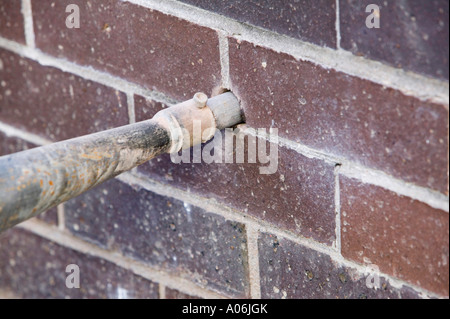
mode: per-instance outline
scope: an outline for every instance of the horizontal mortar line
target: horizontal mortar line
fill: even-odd
[[[156,100],[156,99],[151,96],[155,93],[153,91],[149,91],[145,89],[138,86],[137,85],[134,92],[138,91],[142,91],[137,93],[138,94],[144,95]],[[29,138],[27,133],[24,134],[22,131],[16,130],[20,133],[19,134],[14,136],[16,136],[20,137],[25,140],[28,140]],[[46,140],[39,137],[37,138],[41,140],[36,144],[46,144],[50,143],[50,142]],[[88,72],[92,71],[96,73],[97,74],[101,74],[102,72],[97,71],[93,70],[90,68],[80,67],[85,69],[89,71]],[[108,78],[112,78],[116,80],[128,82],[124,80],[115,78],[109,75],[110,74],[106,74],[102,73]],[[73,66],[73,67],[80,68],[79,66],[70,62],[67,62],[69,64]],[[2,42],[3,39],[0,38],[0,46],[4,46]],[[94,81],[102,83],[101,79],[100,81],[99,81],[95,79],[91,79]],[[123,86],[121,86],[117,88],[121,90],[123,91]],[[105,82],[106,85],[111,86],[109,81],[107,81],[108,83]],[[158,101],[161,102],[165,102],[168,100],[164,100],[162,101]],[[77,74],[76,73],[69,70],[69,72]],[[35,142],[35,140],[30,140],[30,142]],[[136,86],[133,84],[131,84],[131,86]],[[8,125],[8,131],[10,127]],[[14,49],[10,51],[15,51]],[[43,56],[47,57],[45,54]],[[49,65],[53,66],[54,65],[48,64]],[[65,71],[62,67],[61,69]],[[64,60],[63,63],[66,63]],[[9,42],[11,41],[5,40]],[[62,60],[57,60],[60,61]],[[448,100],[447,103],[448,105]],[[384,185],[379,185],[382,186]],[[448,198],[447,201],[448,203]],[[448,212],[448,207],[447,210]]]
[[[45,66],[51,66],[59,69],[63,71],[72,73],[88,80],[94,81],[121,91],[128,93],[138,94],[155,101],[170,105],[176,104],[178,101],[160,92],[150,90],[121,78],[95,69],[89,66],[81,66],[67,60],[54,57],[46,54],[36,49],[28,47],[10,40],[6,39],[0,37],[0,47],[6,49],[23,56],[36,61]],[[447,110],[448,108],[448,95],[442,99],[441,98],[431,97],[426,94],[423,96],[415,96],[422,100],[434,100],[439,103],[444,103]],[[426,82],[424,78],[418,78],[415,83],[417,92],[428,93]],[[447,83],[438,83],[439,90],[448,93],[449,87]],[[406,84],[410,82],[405,79],[399,79],[398,83]],[[381,78],[385,81],[388,77],[384,74]],[[407,92],[400,90],[405,94],[410,95],[411,91]],[[364,66],[357,69],[361,70],[368,67]],[[368,73],[374,74],[373,70],[368,70]],[[347,61],[349,57],[345,57],[344,60]],[[381,84],[389,86],[386,82]],[[332,51],[336,54],[337,51]],[[436,90],[430,90],[435,92]]]
[[[162,93],[151,91],[134,84],[127,81],[93,69],[89,67],[83,67],[76,64],[49,56],[37,50],[26,47],[22,45],[6,39],[0,38],[0,46],[18,54],[34,60],[44,65],[53,66],[62,70],[111,87],[130,94],[137,94],[142,95],[156,101],[170,105],[177,102],[169,98],[165,97]],[[376,175],[381,173],[384,180],[391,179],[388,185],[394,185],[400,189],[392,188],[388,189],[427,203],[434,207],[448,211],[448,197],[433,191],[398,180],[378,171],[365,168],[357,164],[352,163],[343,158],[336,157],[283,138],[278,138],[280,145],[290,148],[307,157],[321,159],[329,163],[338,163],[345,164],[348,171],[356,166],[358,172],[368,172],[370,177],[364,179],[377,182]],[[49,141],[35,135],[35,137],[29,133],[18,133],[18,130],[4,124],[2,129],[0,125],[0,130],[10,133],[14,131],[14,135],[22,138],[27,141],[40,145],[49,144]],[[255,135],[254,130],[249,128],[248,133]]]
[[[330,164],[338,164],[341,166],[340,175],[355,178],[368,184],[379,186],[397,193],[425,203],[434,208],[449,212],[449,197],[439,192],[398,179],[382,171],[364,166],[341,157],[331,155],[296,142],[267,133],[263,134],[253,128],[248,127],[244,124],[238,126],[242,132],[256,137],[265,139],[292,150],[308,158],[318,159]]]
[[[247,214],[246,213],[232,208],[223,203],[219,202],[213,198],[206,198],[181,189],[176,187],[160,183],[140,173],[134,174],[126,172],[115,178],[122,182],[131,186],[136,186],[160,195],[176,199],[203,209],[209,212],[223,217],[228,220],[248,225],[255,230],[265,231],[280,235],[302,245],[321,252],[327,254],[335,252],[334,248],[320,243],[308,238],[300,237],[288,231],[279,228],[275,225]]]
[[[390,275],[380,272],[380,277],[384,277],[391,285],[393,287],[397,289],[401,289],[403,287],[408,287],[418,293],[420,297],[425,299],[436,298],[445,298],[445,296],[442,296],[411,283],[401,279],[393,277]],[[340,254],[336,254],[334,255],[330,255],[330,258],[339,265],[345,268],[350,268],[356,270],[360,276],[364,277],[367,273],[367,265],[360,264],[346,259]]]
[[[165,186],[150,180],[145,181],[128,173],[125,173],[117,177],[121,181],[131,185],[137,185],[161,195],[170,197],[187,202],[194,205],[221,216],[229,220],[244,223],[254,229],[264,232],[271,233],[279,237],[285,238],[295,243],[328,255],[334,260],[339,262],[345,266],[357,269],[363,274],[366,268],[361,265],[345,260],[340,254],[329,247],[314,242],[308,239],[298,237],[287,232],[276,228],[276,227],[265,222],[259,221],[252,217],[246,216],[226,208],[221,204],[215,203],[211,203],[211,201],[170,186]],[[391,283],[397,283],[397,285],[406,285],[412,287],[417,291],[424,291],[410,284],[384,274],[383,276],[390,279]],[[18,226],[21,226],[30,222],[35,223],[40,221],[29,221]],[[182,291],[176,285],[172,288]],[[45,229],[44,234],[51,233]],[[152,280],[156,277],[153,276],[148,278]],[[141,275],[139,268],[137,274]],[[103,252],[107,251],[99,248]],[[126,263],[124,268],[128,268]],[[115,259],[110,261],[114,262]],[[428,291],[426,294],[430,294]]]
[[[357,179],[369,184],[381,187],[397,193],[425,203],[434,208],[449,212],[449,198],[441,193],[406,182],[395,178],[381,171],[369,168],[353,163],[341,158],[333,157],[297,143],[282,138],[278,138],[278,143],[283,146],[293,150],[306,157],[319,159],[331,164],[341,164],[340,174],[349,177]],[[0,131],[5,133],[8,136],[12,136],[20,138],[30,143],[40,146],[53,143],[53,142],[34,134],[27,132],[4,123],[0,122]],[[273,137],[267,135],[257,134],[255,129],[240,125],[244,133],[273,141]]]
[[[64,247],[89,255],[101,258],[144,278],[152,281],[156,283],[162,283],[169,288],[176,289],[184,293],[202,298],[219,299],[230,298],[225,295],[222,295],[217,292],[201,287],[194,283],[182,277],[178,277],[143,263],[114,251],[109,251],[87,242],[73,235],[66,231],[61,231],[53,226],[49,225],[42,221],[36,220],[29,220],[17,226],[43,238],[47,239]]]
[[[3,132],[6,136],[19,138],[27,142],[40,146],[49,144],[53,143],[52,141],[48,140],[37,135],[32,133],[29,133],[23,130],[14,127],[5,123],[1,122],[0,123],[0,132]]]
[[[172,100],[168,101],[162,94],[148,90],[119,78],[116,78],[106,73],[94,70],[89,67],[82,67],[72,63],[49,56],[38,51],[6,39],[0,38],[0,46],[16,53],[40,62],[42,64],[57,67],[64,71],[73,73],[81,76],[89,80],[95,81],[125,92],[142,95],[150,98],[156,101],[168,104],[176,103]],[[377,182],[376,175],[381,173],[383,178],[393,180],[387,185],[394,185],[400,189],[390,188],[390,190],[409,196],[420,201],[424,201],[434,207],[448,211],[448,197],[433,191],[398,180],[378,171],[363,167],[357,164],[352,163],[343,158],[336,157],[310,148],[301,144],[282,138],[278,138],[278,143],[283,146],[290,148],[307,157],[321,159],[329,163],[338,163],[345,164],[347,171],[356,166],[358,172],[368,172],[370,177],[376,177],[364,179]],[[12,133],[25,140],[40,145],[48,144],[50,142],[35,135],[35,137],[29,133],[19,133],[17,129],[14,129],[10,126],[3,124],[0,129],[8,133]],[[265,137],[255,133],[255,129],[247,128],[249,134],[256,135],[260,137]]]
[[[343,50],[337,50],[319,46],[254,26],[239,22],[230,18],[187,4],[172,0],[121,0],[159,11],[214,30],[220,30],[233,37],[279,52],[288,54],[299,60],[310,62],[328,69],[334,69],[341,72],[377,83],[400,91],[406,95],[412,96],[424,101],[430,100],[443,105],[448,111],[449,99],[449,82],[435,79],[412,72],[396,68],[383,63],[354,55],[350,52]]]
[[[318,252],[329,256],[335,262],[345,267],[354,269],[362,276],[367,272],[366,266],[345,259],[341,254],[331,247],[316,242],[312,240],[294,235],[284,230],[280,229],[276,226],[234,210],[226,206],[222,203],[218,203],[213,199],[208,199],[174,187],[162,184],[145,177],[145,181],[141,176],[135,176],[127,173],[118,176],[117,179],[127,184],[140,187],[160,195],[183,201],[203,209],[209,212],[223,217],[229,221],[243,223],[254,232],[258,231],[272,234]],[[410,283],[383,273],[379,273],[390,282],[392,286],[398,288],[404,286],[412,288],[423,296],[441,297],[420,287],[414,285]]]
[[[221,299],[229,297],[201,287],[194,283],[181,277],[177,277],[123,255],[117,252],[112,252],[101,248],[72,235],[65,231],[60,231],[56,227],[49,225],[42,221],[34,219],[22,223],[17,226],[41,237],[61,245],[61,246],[75,250],[88,255],[95,256],[108,261],[156,283],[162,283],[169,288],[176,289],[187,294],[204,298]],[[434,298],[442,298],[440,296],[404,281],[390,276],[380,272],[380,275],[386,278],[393,287],[398,288],[405,286],[409,287],[419,293],[422,297]],[[355,269],[360,275],[364,275],[367,270],[365,266],[345,259],[337,253],[332,254],[328,254],[333,261],[337,262],[341,266]],[[272,232],[276,236],[293,241],[290,235],[285,236]],[[257,228],[253,228],[255,231],[270,232],[270,229]],[[311,249],[315,249],[298,242],[296,243]],[[319,251],[318,252],[327,254],[327,252]]]
[[[352,163],[351,165],[347,165],[344,163],[339,171],[340,175],[356,179],[368,184],[378,186],[396,193],[424,203],[433,208],[441,210],[448,213],[449,211],[449,197],[442,194],[436,191],[399,180],[383,172],[371,169]]]
[[[308,158],[313,159],[318,159],[333,165],[342,163],[345,159],[311,148],[305,145],[270,133],[270,128],[268,132],[261,132],[261,130],[250,127],[245,124],[238,125],[239,131],[245,134],[264,139],[270,142],[275,143],[281,146],[294,151]]]
[[[199,207],[222,216],[230,220],[235,221],[249,225],[253,229],[257,229],[260,231],[269,232],[306,247],[328,255],[335,260],[343,261],[343,259],[341,255],[330,247],[319,244],[305,238],[300,238],[265,222],[258,220],[253,217],[244,215],[213,201],[193,195],[189,193],[173,187],[164,185],[148,179],[144,181],[140,177],[134,176],[128,173],[116,177],[123,182],[133,185],[137,185],[160,195],[166,196],[178,199]],[[366,174],[368,170],[362,167],[362,177],[354,173],[359,171],[350,169],[344,170],[349,166],[341,166],[338,173],[346,176],[363,180],[365,182],[383,187],[389,186],[391,181],[395,180],[388,176],[386,181],[380,178],[379,172],[377,175]],[[39,144],[36,136],[29,137],[27,133],[16,129],[7,125],[0,123],[0,130],[8,132],[13,131],[14,135],[35,144]],[[407,191],[404,195],[411,197],[417,197]],[[42,144],[51,143],[41,138]],[[410,191],[416,191],[413,185]],[[448,212],[448,206],[442,209]],[[354,268],[354,264],[350,262],[350,266]],[[400,181],[402,187],[404,182]],[[398,187],[394,191],[398,192]],[[390,279],[394,281],[399,279]],[[412,286],[408,283],[404,283],[410,286]],[[3,126],[7,127],[6,131]],[[449,199],[446,199],[447,204]]]
[[[153,100],[170,106],[179,102],[174,99],[167,96],[163,93],[147,89],[137,84],[128,81],[105,72],[97,70],[89,66],[82,66],[64,59],[57,58],[47,54],[37,49],[31,48],[7,39],[0,37],[0,48],[5,49],[24,57],[35,61],[44,66],[54,67],[62,71],[70,73],[88,80],[96,82],[122,92],[129,94],[133,94],[140,95]]]

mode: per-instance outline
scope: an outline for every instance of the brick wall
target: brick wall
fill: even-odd
[[[224,87],[238,95],[247,120],[243,132],[277,145],[279,161],[276,174],[261,175],[256,164],[172,164],[169,156],[162,156],[57,207],[33,220],[0,234],[0,296],[71,298],[403,298],[449,297],[448,133],[449,91],[448,1],[308,0],[293,1],[119,0],[0,0],[0,156],[149,118],[159,110],[189,98],[198,90],[211,94]],[[80,268],[81,289],[67,289],[65,266],[76,263]],[[367,29],[365,6],[373,3],[380,6],[381,28]],[[66,28],[66,5],[79,4],[81,21],[79,30]],[[379,289],[371,289],[366,283],[374,266],[379,268]],[[276,142],[255,129],[277,127],[280,135]]]

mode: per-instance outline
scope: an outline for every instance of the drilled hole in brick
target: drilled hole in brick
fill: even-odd
[[[215,86],[217,87],[214,87],[211,93],[211,97],[212,97],[228,92],[230,92],[230,90],[226,88],[219,86]]]

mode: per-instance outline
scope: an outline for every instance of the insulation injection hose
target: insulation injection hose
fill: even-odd
[[[0,157],[0,232],[81,194],[101,183],[135,167],[163,153],[173,153],[207,141],[214,136],[215,131],[234,126],[244,121],[238,100],[230,91],[209,99],[204,93],[196,93],[192,99],[165,109],[157,113],[152,119],[92,134],[79,137]],[[201,127],[201,134],[193,134],[196,125]]]

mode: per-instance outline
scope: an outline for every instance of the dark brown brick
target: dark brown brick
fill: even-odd
[[[19,138],[5,135],[4,133],[0,132],[0,156],[6,155],[26,150],[36,147],[36,145],[27,142]],[[53,225],[57,225],[58,223],[57,209],[53,208],[46,212],[39,214],[37,218],[46,222]]]
[[[334,199],[332,166],[324,164],[320,161],[310,160],[284,148],[280,148],[279,165],[277,173],[273,175],[259,175],[259,164],[175,164],[171,162],[169,155],[159,157],[140,167],[139,171],[149,175],[156,180],[189,190],[205,197],[214,197],[239,210],[244,210],[253,215],[272,222],[278,226],[297,232],[306,237],[311,237],[330,245],[335,238]],[[140,121],[150,118],[166,105],[135,96],[136,120]]]
[[[272,0],[259,1],[255,0],[221,0],[217,1],[201,0],[180,0],[184,2],[214,12],[224,15],[244,23],[248,23],[302,40],[324,46],[336,48],[336,7],[334,1],[324,0],[287,0],[282,1]]]
[[[119,267],[107,261],[66,248],[42,238],[31,234],[23,230],[14,229],[0,235],[0,288],[10,290],[15,294],[23,298],[76,298],[100,298],[104,299],[109,298],[113,299],[118,298],[158,298],[158,285],[134,274],[130,271]],[[66,272],[66,267],[71,264],[79,265],[80,275],[80,289],[67,289],[66,284],[66,278],[70,274]]]
[[[361,263],[369,263],[376,264],[381,271],[407,281],[431,291],[448,296],[449,292],[449,218],[448,213],[434,209],[425,204],[407,197],[401,196],[379,187],[366,184],[341,176],[341,215],[342,254],[346,257]]]
[[[127,124],[129,120],[125,94],[94,82],[85,80],[81,78],[50,67],[44,67],[33,61],[22,58],[12,53],[0,49],[0,57],[2,68],[0,68],[0,121],[27,131],[55,141],[67,139]]]
[[[36,217],[38,219],[44,221],[49,224],[56,226],[58,225],[58,220],[57,207],[54,207],[47,211],[43,213],[42,213]]]
[[[233,90],[240,99],[245,112],[247,125],[257,128],[277,127],[280,135],[314,148],[385,172],[403,180],[448,194],[448,110],[445,106],[421,101],[393,89],[387,88],[369,81],[343,74],[332,69],[328,70],[308,62],[300,62],[288,55],[279,53],[244,42],[231,41],[230,54],[230,70]]]
[[[67,203],[65,207],[67,227],[76,235],[104,246],[122,250],[125,254],[175,273],[190,273],[189,278],[202,285],[206,285],[233,295],[244,296],[248,291],[247,268],[246,231],[243,225],[228,221],[221,217],[208,213],[201,209],[183,202],[154,194],[142,189],[135,189],[116,180],[112,180]]]
[[[122,1],[110,0],[99,2],[89,2],[78,0],[65,0],[56,2],[51,0],[33,1],[34,5],[33,17],[35,22],[36,44],[40,49],[55,56],[68,59],[82,65],[87,65],[137,83],[151,89],[166,93],[176,99],[184,100],[191,97],[198,91],[204,91],[209,94],[215,86],[220,85],[220,62],[217,32],[165,14]],[[79,29],[67,29],[65,23],[65,7],[69,4],[78,4],[80,9],[81,25]]]
[[[350,51],[357,55],[361,55],[373,59],[386,62],[396,67],[444,79],[449,79],[449,2],[445,0],[431,0],[427,1],[415,0],[410,1],[380,0],[341,0],[340,4],[341,38],[341,47]],[[369,4],[377,4],[380,9],[380,29],[374,28],[370,29],[366,27],[366,19],[369,14],[364,11]]]
[[[19,42],[23,44],[25,43],[24,23],[24,19],[21,10],[21,1],[0,0],[0,36]]]
[[[166,288],[166,299],[201,299],[181,292],[175,289]]]
[[[334,166],[317,159],[310,159],[284,147],[278,147],[278,164],[277,171],[268,175],[260,174],[259,168],[268,164],[254,163],[236,163],[236,157],[233,163],[204,163],[193,163],[191,154],[191,163],[174,164],[171,160],[169,155],[160,156],[139,167],[139,171],[160,182],[184,189],[207,198],[215,198],[218,202],[262,219],[284,229],[289,230],[306,237],[331,245],[335,238],[334,185]],[[225,154],[224,141],[222,139],[223,153]],[[267,142],[266,151],[270,150]],[[202,146],[210,145],[212,141]],[[235,147],[232,153],[237,153]]]
[[[156,102],[150,99],[147,99],[141,96],[135,96],[134,98],[135,108],[135,112],[136,122],[147,120],[151,118],[159,111],[163,109],[168,107],[168,106],[162,103]]]
[[[9,136],[2,132],[0,132],[0,156],[2,156],[34,148],[36,145],[27,142],[19,138],[13,136]]]
[[[379,276],[380,288],[376,289],[367,286],[366,281],[373,283],[377,282],[368,275],[360,274],[355,269],[346,267],[332,260],[329,256],[282,238],[278,238],[274,235],[268,234],[260,234],[259,243],[261,282],[261,290],[262,298],[303,299],[336,299],[357,299],[418,298],[418,294],[411,289],[405,286],[399,289],[392,286],[385,277]]]

